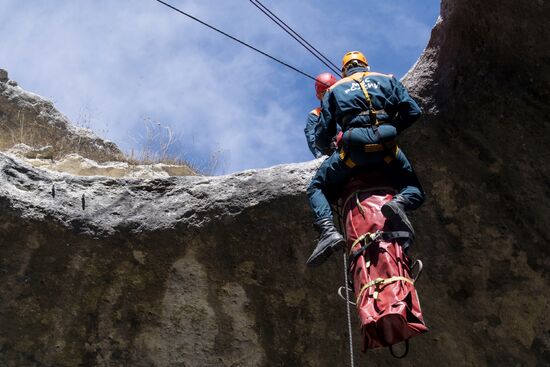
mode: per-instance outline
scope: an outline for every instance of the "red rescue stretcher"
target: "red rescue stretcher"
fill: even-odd
[[[388,186],[380,186],[374,187],[373,182],[382,183],[372,177],[354,177],[347,186],[340,202],[341,213],[349,257],[348,268],[356,305],[361,323],[362,351],[382,347],[390,347],[390,351],[394,357],[401,358],[408,352],[408,339],[428,331],[424,322],[416,289],[414,284],[421,272],[422,264],[419,260],[412,262],[404,251],[412,242],[412,233],[393,231],[380,211],[381,206],[392,198],[395,190]],[[392,345],[406,341],[406,350],[403,356],[398,357],[393,353]],[[416,278],[412,276],[413,271],[417,273]]]

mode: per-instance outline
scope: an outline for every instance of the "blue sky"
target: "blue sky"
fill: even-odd
[[[89,127],[101,136],[113,141],[126,151],[143,149],[147,138],[147,126],[169,127],[176,140],[171,146],[171,154],[180,156],[207,170],[212,154],[218,153],[216,174],[227,173],[313,159],[304,139],[303,130],[307,113],[318,104],[314,94],[313,81],[258,54],[151,0],[50,0],[1,0],[0,5],[0,67],[8,70],[10,76],[24,88],[51,100],[72,121]],[[319,1],[262,0],[264,4],[339,66],[343,54],[350,50],[359,50],[365,53],[373,70],[403,76],[414,63],[426,45],[439,13],[439,0]],[[173,5],[314,76],[327,70],[322,64],[280,29],[247,0],[167,0]]]

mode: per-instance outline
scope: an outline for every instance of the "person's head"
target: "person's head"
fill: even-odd
[[[327,72],[328,73],[323,73],[318,75],[315,80],[315,87],[316,97],[321,101],[327,89],[331,86],[337,82],[337,78],[333,75],[332,74]]]
[[[347,70],[360,66],[363,67],[368,68],[368,62],[365,56],[361,52],[357,51],[350,51],[343,56],[342,63],[342,77],[348,76]]]

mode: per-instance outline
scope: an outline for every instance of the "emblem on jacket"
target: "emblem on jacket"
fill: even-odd
[[[365,78],[362,82],[366,89],[378,89],[380,86],[378,82]],[[351,92],[361,89],[359,84],[357,82],[353,82],[349,88],[345,90],[345,94],[349,94]]]

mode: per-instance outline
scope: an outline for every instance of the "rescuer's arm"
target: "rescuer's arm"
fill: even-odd
[[[304,131],[309,149],[316,159],[322,156],[320,149],[316,147],[315,140],[315,129],[317,125],[319,120],[319,116],[312,111],[308,114],[306,126],[304,129]]]
[[[336,126],[336,122],[334,118],[334,102],[332,102],[332,92],[328,90],[323,99],[322,104],[321,114],[315,132],[315,142],[317,147],[324,153],[330,155],[331,149],[331,145],[332,137],[336,135],[337,130]]]
[[[400,81],[394,78],[393,77],[395,103],[397,108],[397,113],[391,124],[396,127],[398,134],[410,126],[422,116],[422,112],[418,104],[414,101]]]

